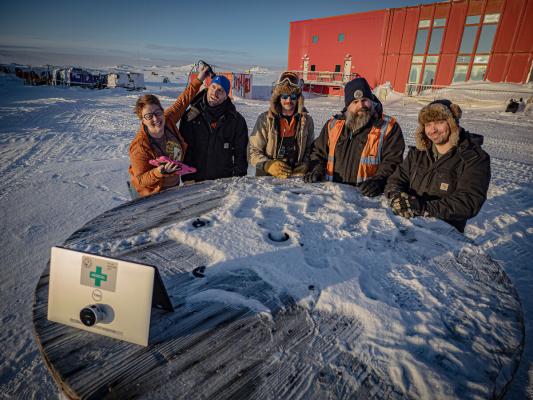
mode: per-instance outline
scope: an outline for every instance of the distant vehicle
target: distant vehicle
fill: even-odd
[[[96,87],[97,85],[97,77],[88,71],[80,68],[71,67],[66,69],[65,79],[65,84],[68,86]]]
[[[107,75],[107,87],[112,88],[121,87],[132,90],[138,90],[145,89],[144,79],[144,75],[141,73],[122,71],[118,72],[112,72]]]
[[[96,88],[101,89],[105,88],[107,87],[108,75],[109,74],[105,73],[100,72],[96,75],[95,73],[96,81]]]
[[[24,82],[24,84],[37,86],[38,85],[46,85],[50,80],[50,73],[48,68],[38,67],[31,68],[33,67],[18,66],[20,67],[15,67],[14,71],[17,77],[22,78]]]
[[[50,79],[50,84],[55,85],[78,86],[83,87],[94,88],[99,86],[99,75],[101,74],[96,75],[86,70],[80,68],[72,67],[67,68],[59,68],[51,70]]]

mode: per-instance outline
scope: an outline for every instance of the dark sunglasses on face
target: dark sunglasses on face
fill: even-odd
[[[298,99],[299,95],[295,94],[281,94],[280,98],[284,100],[288,99],[289,97],[292,101],[296,101]]]
[[[163,111],[156,111],[158,112],[148,113],[144,115],[143,114],[143,118],[148,121],[151,120],[155,115],[158,119],[159,118],[163,115]]]

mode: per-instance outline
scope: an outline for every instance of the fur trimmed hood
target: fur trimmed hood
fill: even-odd
[[[419,124],[415,133],[416,148],[419,150],[424,151],[431,149],[432,143],[430,139],[426,136],[424,127],[426,123],[434,121],[443,120],[447,121],[450,128],[450,141],[453,147],[459,143],[460,130],[459,121],[462,115],[462,111],[460,107],[448,100],[443,99],[441,100],[436,100],[422,108],[419,114],[418,119]]]
[[[270,101],[269,113],[269,117],[273,118],[277,116],[281,115],[281,110],[280,97],[282,93],[287,94],[298,94],[299,96],[295,111],[298,115],[305,111],[304,106],[304,98],[302,94],[302,88],[290,84],[286,82],[282,82],[274,87]],[[278,81],[282,81],[285,75],[294,75],[298,79],[296,75],[290,72],[284,72],[280,77]]]

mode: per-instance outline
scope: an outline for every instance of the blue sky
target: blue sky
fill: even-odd
[[[0,8],[0,62],[76,64],[88,66],[99,66],[119,64],[142,65],[179,65],[192,63],[201,58],[211,62],[229,66],[263,66],[281,68],[286,66],[290,21],[300,20],[387,8],[392,8],[433,2],[432,0],[364,1],[330,0],[282,1],[278,0],[252,1],[162,1],[107,1],[99,0],[41,1],[27,0],[3,2]]]

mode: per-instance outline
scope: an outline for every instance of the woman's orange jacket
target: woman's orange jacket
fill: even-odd
[[[169,180],[174,180],[177,182],[176,176],[165,176],[160,173],[158,169],[149,164],[149,160],[157,158],[157,154],[150,145],[148,134],[144,129],[142,122],[140,127],[130,146],[129,152],[130,156],[130,163],[129,172],[132,185],[141,196],[146,196],[161,191],[164,187],[168,186]],[[165,120],[165,129],[171,132],[183,148],[182,158],[186,151],[187,145],[177,127],[177,124],[189,105],[192,99],[198,92],[202,84],[200,80],[194,79],[190,85],[184,90],[173,105],[164,110]]]

